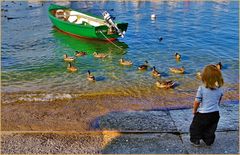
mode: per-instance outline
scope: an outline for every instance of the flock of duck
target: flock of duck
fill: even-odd
[[[71,72],[76,72],[78,69],[74,66],[72,64],[73,61],[75,61],[76,57],[81,57],[87,55],[87,53],[82,51],[75,51],[75,55],[74,57],[70,57],[66,54],[64,54],[64,61],[69,63],[68,64],[67,70]],[[165,80],[159,81],[159,79],[156,83],[156,86],[160,88],[170,88],[174,87],[175,83],[174,81],[170,80]],[[175,67],[170,67],[169,70],[173,73],[180,74],[184,74],[185,70],[184,66],[179,68]],[[119,60],[119,64],[125,66],[129,66],[133,65],[133,62],[129,60],[126,60],[122,58]],[[107,57],[108,55],[104,53],[93,52],[93,56],[96,58],[102,59]],[[144,61],[146,62],[142,65],[138,66],[138,70],[145,71],[149,68],[148,61]],[[159,71],[157,70],[155,66],[152,67],[152,73],[151,71],[152,76],[156,77],[160,77],[161,75]],[[89,70],[88,71],[87,76],[87,80],[92,81],[96,81],[96,79],[94,75],[93,76]],[[176,61],[180,61],[181,57],[182,56],[178,53],[175,53],[174,58],[175,56]],[[216,67],[220,70],[222,69],[222,65],[220,61],[219,63],[216,64]],[[201,72],[197,72],[196,76],[197,76],[198,79],[201,79]]]

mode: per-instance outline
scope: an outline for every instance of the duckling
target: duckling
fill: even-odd
[[[103,58],[107,57],[107,54],[94,52],[93,55],[94,57],[99,58]]]
[[[176,60],[180,60],[181,59],[181,55],[179,53],[175,53],[175,58]]]
[[[183,74],[185,72],[185,68],[184,67],[178,68],[170,67],[169,70],[174,73]]]
[[[80,51],[75,51],[75,56],[80,57],[86,55],[86,52],[81,51],[79,52]]]
[[[148,66],[148,60],[147,62],[146,60],[144,65],[140,65],[138,68],[138,70],[147,70]]]
[[[64,61],[69,62],[71,62],[75,60],[75,58],[73,57],[68,57],[68,55],[66,54],[64,54]]]
[[[160,77],[161,76],[159,72],[156,70],[155,66],[153,66],[152,75],[156,77]]]
[[[156,82],[156,86],[159,88],[168,88],[166,89],[171,88],[175,85],[175,84],[176,83],[171,80],[166,80],[168,81],[158,81]]]
[[[71,65],[73,64],[69,63],[67,69],[72,72],[73,72],[77,71],[77,68]]]
[[[201,72],[200,71],[196,73],[196,77],[197,79],[201,79],[202,77]]]
[[[87,78],[89,81],[95,81],[95,77],[92,75],[91,74],[91,73],[88,69],[88,73]]]
[[[220,71],[222,68],[222,63],[220,62],[215,65]]]
[[[133,64],[131,61],[124,60],[122,57],[120,60],[119,60],[121,65],[129,66]]]

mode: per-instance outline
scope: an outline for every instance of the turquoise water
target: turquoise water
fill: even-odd
[[[155,85],[156,79],[151,76],[151,71],[141,72],[137,70],[137,66],[142,65],[146,59],[151,66],[156,66],[162,75],[161,79],[171,79],[177,81],[178,85],[175,90],[181,90],[187,92],[192,90],[195,91],[200,82],[196,78],[196,72],[201,70],[206,65],[210,63],[216,64],[221,61],[223,65],[223,73],[226,85],[238,84],[238,46],[238,9],[238,2],[230,2],[226,1],[218,2],[190,2],[186,1],[178,2],[154,2],[150,1],[144,2],[120,1],[116,2],[112,1],[96,2],[61,2],[61,4],[90,13],[100,15],[100,11],[107,10],[115,17],[117,21],[128,22],[129,26],[124,39],[120,38],[115,44],[122,48],[120,49],[110,43],[81,39],[73,38],[55,30],[47,16],[47,9],[51,2],[35,3],[30,2],[3,2],[1,7],[6,10],[2,12],[2,62],[2,72],[1,76],[2,84],[2,92],[6,92],[17,93],[22,92],[65,93],[69,94],[78,93],[117,93],[130,95],[134,95],[158,90]],[[74,64],[79,70],[75,73],[70,73],[66,70],[68,64],[63,61],[63,54],[73,55],[75,50],[82,50],[88,52],[88,56],[77,58]],[[178,67],[183,66],[186,68],[186,74],[182,75],[178,75],[170,73],[168,68],[174,66]],[[108,58],[100,60],[93,57],[92,54],[95,50],[109,54]],[[132,67],[126,67],[120,66],[118,60],[123,57],[130,60],[134,63]],[[90,82],[86,80],[87,70],[91,70],[97,79],[95,83]],[[174,52],[179,52],[182,56],[182,61],[176,62],[174,58]],[[151,21],[150,16],[154,13],[157,17],[156,21]],[[7,17],[13,17],[14,19],[7,19]],[[164,39],[159,43],[160,37]]]

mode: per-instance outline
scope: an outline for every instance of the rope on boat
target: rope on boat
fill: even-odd
[[[102,32],[102,31],[99,32],[111,43],[118,48],[122,50],[124,49],[122,48],[121,47],[117,45],[105,36]]]

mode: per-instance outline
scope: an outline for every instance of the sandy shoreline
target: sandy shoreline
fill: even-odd
[[[142,111],[161,110],[172,109],[191,108],[195,93],[186,94],[174,92],[167,95],[167,96],[159,94],[148,94],[137,97],[105,94],[92,96],[88,95],[75,98],[60,99],[51,101],[25,101],[13,100],[23,95],[18,96],[15,94],[6,94],[2,93],[1,113],[2,131],[88,131],[95,130],[91,123],[95,121],[100,117],[105,116],[113,112]],[[222,102],[238,102],[238,91],[226,91]],[[13,102],[6,102],[12,99]]]

